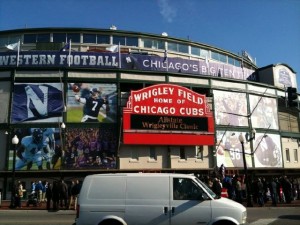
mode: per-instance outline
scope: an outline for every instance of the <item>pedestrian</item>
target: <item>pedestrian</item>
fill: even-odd
[[[212,188],[213,192],[219,197],[221,197],[222,187],[219,179],[216,177],[216,179],[215,177],[213,181]]]
[[[77,207],[78,196],[80,192],[81,188],[81,184],[79,180],[78,181],[77,179],[74,187],[74,191],[73,193],[75,197],[74,206],[75,211]]]
[[[288,176],[284,176],[284,178],[282,184],[283,192],[285,197],[286,203],[291,203],[292,199],[292,184],[288,178],[286,177]]]
[[[260,178],[258,178],[257,186],[258,188],[258,202],[259,206],[262,206],[260,207],[264,206],[264,191],[265,193],[264,188],[264,186]]]
[[[52,190],[53,188],[51,183],[48,183],[46,190],[46,195],[45,193],[46,200],[46,204],[47,210],[50,210],[51,208],[51,206],[53,194]]]
[[[15,207],[23,208],[22,207],[22,199],[24,195],[24,193],[26,190],[24,189],[22,184],[21,181],[18,181],[17,186],[16,184],[15,197]]]
[[[36,183],[37,182],[33,181],[31,183],[31,194],[35,194],[35,191],[36,187],[35,189],[36,185]]]
[[[72,205],[73,203],[74,205],[75,200],[75,196],[73,192],[74,192],[75,184],[75,182],[73,181],[71,181],[71,185],[70,183],[68,190],[69,198],[69,204],[68,209],[71,209]]]
[[[44,181],[42,187],[42,197],[41,201],[44,202],[46,201],[46,193],[48,186],[48,182],[46,181]]]
[[[241,179],[239,178],[237,178],[235,190],[236,190],[236,201],[242,204],[242,188]]]
[[[54,181],[53,183],[52,192],[52,196],[53,210],[58,210],[60,196],[60,192],[59,185],[58,181]]]
[[[60,207],[63,208],[67,209],[68,207],[68,187],[66,183],[65,183],[63,179],[62,179],[59,186],[60,203]]]
[[[270,183],[270,187],[269,187],[271,195],[272,200],[272,204],[273,206],[277,206],[278,201],[277,188],[278,190],[277,185],[276,178],[273,178],[271,182]]]
[[[37,195],[38,203],[41,203],[42,199],[42,192],[43,186],[42,181],[38,181],[38,182],[35,187],[35,191]]]

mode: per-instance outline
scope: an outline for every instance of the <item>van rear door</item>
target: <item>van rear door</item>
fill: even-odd
[[[212,210],[211,209],[211,200],[207,200],[203,199],[203,190],[192,178],[187,178],[173,177],[171,183],[171,191],[172,195],[171,202],[171,225],[180,225],[187,224],[192,225],[207,224],[211,219]]]
[[[170,221],[170,217],[169,208],[170,203],[169,196],[170,196],[169,189],[170,191],[169,176],[146,176],[128,176],[127,179],[126,205],[125,214],[125,220],[128,225],[136,224],[141,225],[157,224],[160,225],[169,225]]]

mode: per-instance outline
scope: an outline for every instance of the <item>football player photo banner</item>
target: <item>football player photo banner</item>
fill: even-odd
[[[117,101],[116,84],[103,84],[81,83],[68,83],[67,102],[67,122],[87,122],[116,123],[117,107]]]
[[[251,117],[252,127],[257,128],[279,129],[278,123],[277,100],[274,98],[264,97],[260,96],[250,95],[250,106],[251,112],[253,112]]]
[[[268,134],[266,135],[262,133],[256,133],[256,138],[254,142],[254,158],[255,166],[256,168],[273,167],[280,168],[283,166],[282,159],[282,153],[280,141],[280,136],[276,134]]]
[[[30,122],[56,122],[61,121],[64,108],[62,87],[64,86],[60,83],[46,83],[48,84],[40,83],[18,83],[14,84],[13,97],[11,123]]]
[[[248,126],[247,109],[247,104],[246,95],[245,93],[241,93],[224,91],[214,90],[213,93],[214,97],[215,109],[215,118],[216,124],[220,125],[241,126]]]
[[[34,128],[18,129],[14,130],[20,141],[17,146],[16,151],[16,156],[15,165],[13,163],[13,151],[15,150],[10,150],[8,163],[9,165],[9,169],[11,169],[15,166],[15,170],[46,170],[61,169],[62,156],[61,139],[61,134],[59,128]]]
[[[217,161],[217,165],[219,168],[222,164],[227,168],[243,168],[244,164],[243,157],[242,145],[240,141],[239,140],[239,135],[241,134],[245,137],[246,132],[232,131],[217,131],[216,155]],[[246,159],[247,167],[252,167],[251,151],[249,142],[244,142],[244,147]]]

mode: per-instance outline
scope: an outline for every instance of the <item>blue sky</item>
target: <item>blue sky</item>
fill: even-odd
[[[186,39],[214,46],[236,53],[246,50],[256,61],[260,68],[271,64],[286,63],[298,73],[297,83],[300,88],[300,0],[62,0],[0,0],[0,30],[6,30],[22,28],[55,27],[77,27],[106,29],[114,25],[120,30],[134,31],[157,34],[164,32],[173,37]]]

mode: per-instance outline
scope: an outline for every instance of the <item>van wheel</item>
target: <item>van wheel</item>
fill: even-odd
[[[106,220],[105,220],[98,224],[99,225],[124,225],[122,223],[116,220],[110,219]]]

